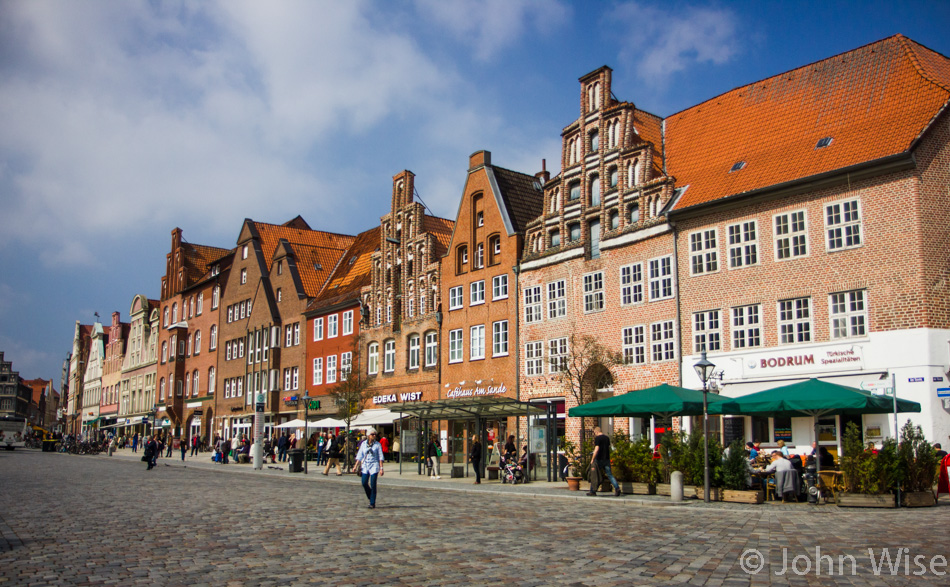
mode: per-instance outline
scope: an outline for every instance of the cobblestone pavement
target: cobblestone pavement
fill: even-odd
[[[662,499],[588,498],[567,492],[561,484],[536,483],[520,487],[421,480],[389,474],[382,478],[377,510],[370,510],[355,476],[290,475],[286,470],[214,465],[201,456],[184,462],[163,458],[152,472],[128,451],[111,458],[20,451],[0,453],[0,585],[122,584],[167,585],[483,585],[487,584],[534,585],[870,585],[949,584],[948,576],[934,576],[928,566],[935,555],[950,556],[950,542],[942,519],[950,507],[890,510],[845,510],[830,506],[729,506],[700,504],[665,508]],[[909,572],[901,550],[900,567],[873,573],[886,549],[896,567],[899,547],[910,553]],[[766,563],[757,574],[746,574],[760,563],[749,549],[760,551]],[[783,547],[798,566],[783,573]],[[821,574],[817,574],[816,547],[823,558]]]

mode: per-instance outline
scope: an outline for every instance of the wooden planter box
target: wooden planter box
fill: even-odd
[[[761,504],[764,500],[763,492],[760,490],[734,490],[724,489],[722,492],[722,500],[726,502],[738,503]]]
[[[579,491],[580,487],[580,483],[583,479],[580,477],[567,477],[566,479],[568,486],[569,491]]]
[[[700,488],[696,486],[688,485],[684,485],[683,494],[684,499],[694,499],[699,497],[699,492]]]
[[[895,494],[886,494],[876,495],[866,494],[846,493],[840,492],[836,494],[836,501],[838,506],[851,507],[896,508]]]
[[[903,507],[930,507],[936,505],[936,501],[932,491],[923,491],[921,492],[916,492],[902,493],[901,495]]]
[[[655,486],[656,491],[656,495],[665,496],[671,496],[671,484],[667,483],[660,483]],[[686,496],[686,489],[684,486],[684,499]]]
[[[722,501],[723,496],[723,492],[720,488],[712,487],[710,491],[710,501]],[[703,500],[705,499],[704,495],[705,493],[704,488],[698,485],[695,490],[696,496],[698,499]]]
[[[656,485],[644,483],[632,482],[620,482],[621,492],[625,494],[648,495],[652,495],[656,494]]]

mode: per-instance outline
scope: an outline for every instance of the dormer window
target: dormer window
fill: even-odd
[[[730,173],[735,172],[741,170],[746,166],[746,162],[744,161],[739,161],[734,164],[730,169]]]
[[[833,138],[831,137],[825,137],[820,139],[817,143],[815,148],[818,149],[823,148],[829,146],[832,142]]]

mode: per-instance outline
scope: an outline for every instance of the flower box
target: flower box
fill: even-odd
[[[840,492],[836,494],[836,502],[838,506],[849,507],[896,508],[895,494],[882,494],[878,495],[870,494],[848,493]]]
[[[726,489],[722,491],[722,501],[736,503],[760,504],[764,502],[764,498],[762,490],[732,490]]]

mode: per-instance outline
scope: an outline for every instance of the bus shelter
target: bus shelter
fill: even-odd
[[[550,404],[542,406],[499,396],[491,396],[422,402],[402,402],[387,405],[390,411],[418,419],[419,423],[414,432],[416,438],[404,439],[402,445],[408,448],[411,444],[419,456],[417,460],[418,472],[422,475],[425,450],[424,431],[428,430],[433,421],[473,422],[483,448],[481,459],[477,466],[484,478],[489,446],[485,422],[504,418],[525,416],[527,422],[531,423],[531,416],[544,417],[544,427],[528,427],[528,463],[533,463],[532,454],[543,453],[547,458],[547,462],[556,464],[548,467],[548,481],[556,480],[557,449],[555,436],[556,414],[549,413],[555,408]],[[525,481],[529,479],[529,471],[525,471]],[[402,466],[402,458],[400,458],[400,471]]]

